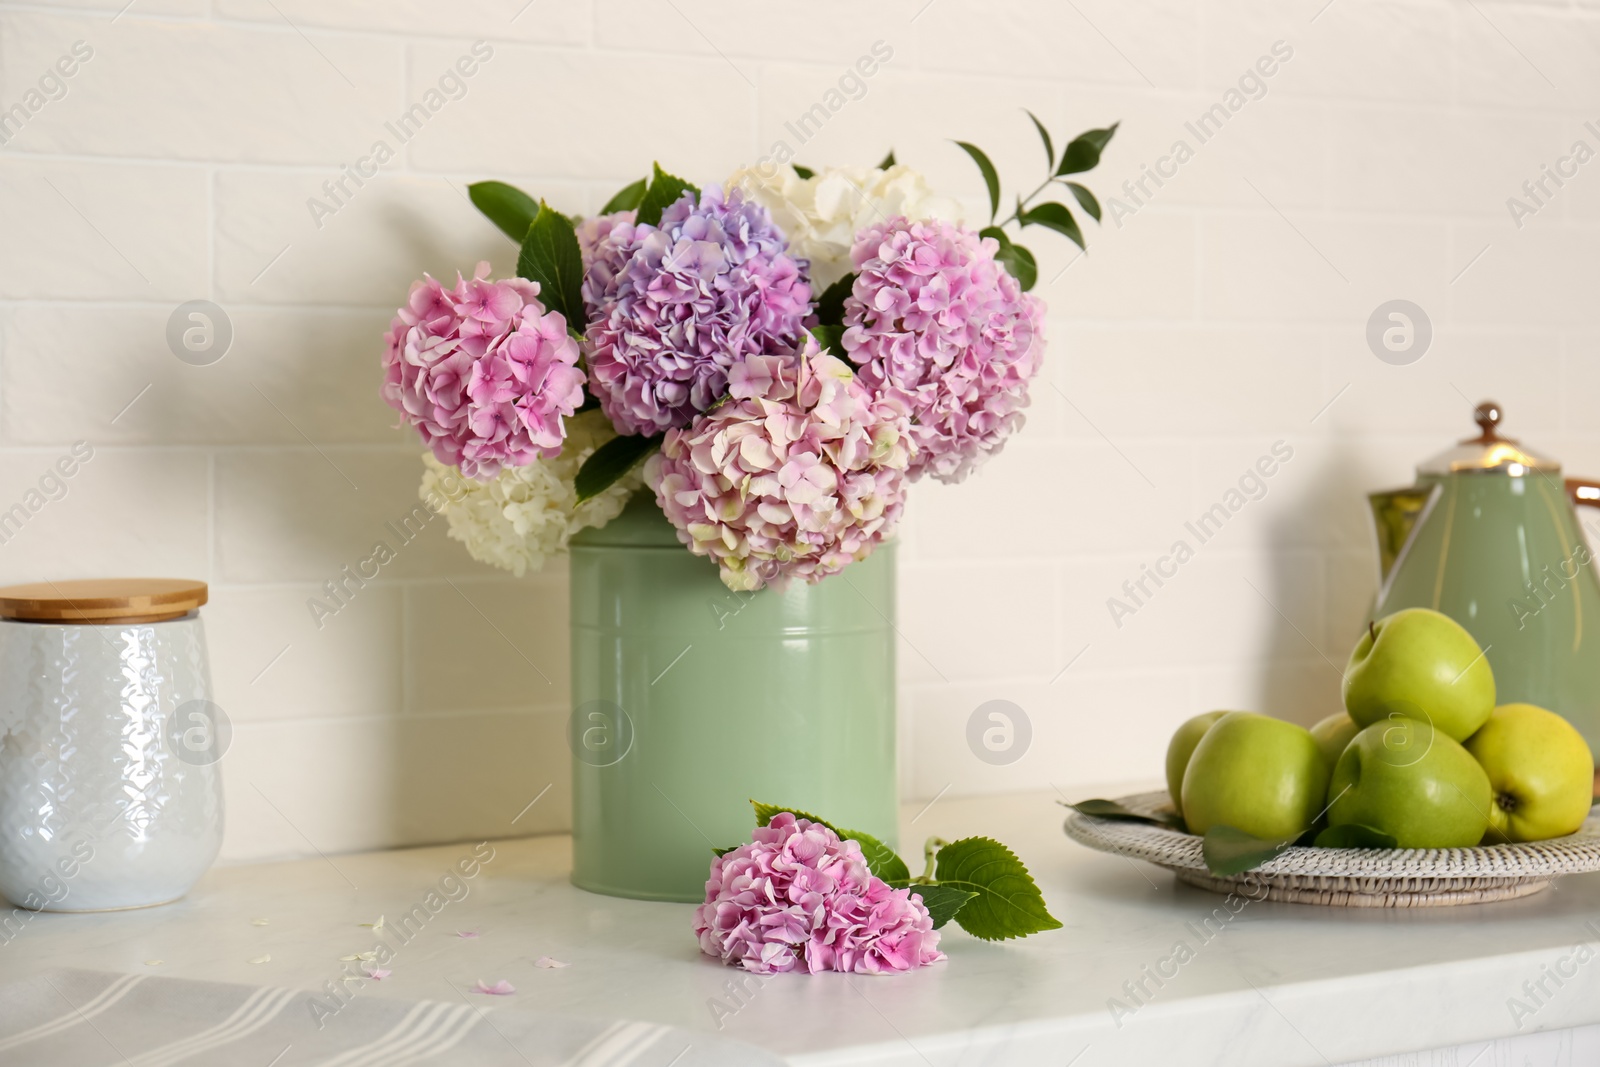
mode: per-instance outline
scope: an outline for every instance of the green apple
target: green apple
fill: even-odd
[[[1428,609],[1408,608],[1370,624],[1351,654],[1343,682],[1343,701],[1352,719],[1364,728],[1397,714],[1430,722],[1442,733],[1457,741],[1465,741],[1487,720],[1495,705],[1495,686],[1492,669],[1473,636],[1450,617]]]
[[[1325,762],[1331,772],[1345,748],[1362,728],[1345,712],[1338,712],[1321,720],[1310,728],[1311,735],[1316,740]]]
[[[1295,837],[1310,827],[1323,807],[1329,774],[1315,740],[1303,726],[1249,712],[1229,712],[1219,719],[1204,733],[1189,760],[1181,788],[1181,810],[1191,833],[1203,835],[1211,826],[1226,825],[1264,839],[1274,840]]]
[[[1195,716],[1185,721],[1173,735],[1166,754],[1165,771],[1169,793],[1178,812],[1182,815],[1181,788],[1185,771],[1194,750],[1203,736],[1215,722],[1229,713],[1225,711],[1212,711]]]
[[[1399,848],[1468,848],[1479,843],[1490,823],[1491,790],[1488,776],[1470,753],[1459,743],[1425,721],[1398,717],[1363,728],[1345,749],[1334,768],[1328,794],[1328,825],[1361,824],[1393,835]]]
[[[1592,753],[1581,734],[1562,717],[1539,706],[1517,703],[1496,708],[1488,720],[1465,744],[1486,772],[1493,792],[1490,841],[1535,841],[1572,834],[1584,823],[1591,805],[1594,764]]]

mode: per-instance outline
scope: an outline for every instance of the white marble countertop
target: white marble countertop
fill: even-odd
[[[317,989],[358,967],[339,958],[372,949],[375,935],[360,925],[386,915],[389,926],[416,904],[438,908],[395,956],[388,979],[347,984],[353,996],[449,999],[476,980],[511,980],[524,1007],[591,1017],[632,1018],[724,1033],[787,1055],[795,1065],[1133,1064],[1322,1065],[1516,1035],[1600,1022],[1600,875],[1572,876],[1537,896],[1503,903],[1413,911],[1338,909],[1268,902],[1247,904],[1204,944],[1195,932],[1225,898],[1183,886],[1162,870],[1082,848],[1061,834],[1064,811],[1048,793],[937,802],[911,825],[920,805],[902,815],[902,853],[914,852],[924,837],[985,833],[1008,842],[1031,867],[1063,929],[1009,944],[980,943],[951,924],[943,943],[949,961],[899,978],[784,976],[763,983],[701,956],[690,930],[691,905],[625,901],[581,892],[567,882],[571,842],[564,835],[499,841],[476,877],[440,887],[440,878],[475,852],[472,843],[214,870],[180,903],[141,911],[80,915],[38,914],[0,948],[0,980],[63,966]],[[1183,940],[1195,955],[1130,1015],[1113,1020],[1109,999],[1135,1006],[1124,989]],[[1574,975],[1552,982],[1531,1016],[1515,1019],[1507,1001],[1557,967]],[[544,955],[570,964],[562,969],[534,965]]]

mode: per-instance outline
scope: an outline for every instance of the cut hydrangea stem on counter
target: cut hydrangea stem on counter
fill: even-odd
[[[931,836],[924,846],[925,868],[922,875],[912,880],[905,861],[871,835],[835,828],[827,821],[803,811],[752,801],[760,831],[781,815],[826,829],[844,841],[856,841],[875,875],[894,888],[908,889],[927,911],[935,931],[953,919],[969,933],[984,940],[1006,940],[1062,926],[1047,910],[1042,895],[1023,862],[1005,846],[987,837],[966,838],[952,843]],[[713,865],[713,883],[724,857],[746,847],[719,849]]]

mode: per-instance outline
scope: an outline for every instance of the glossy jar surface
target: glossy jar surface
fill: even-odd
[[[164,903],[183,896],[217,856],[223,829],[223,799],[217,758],[221,752],[202,620],[194,614],[166,621],[118,624],[47,623],[0,620],[0,895],[22,908],[57,911],[114,910]]]

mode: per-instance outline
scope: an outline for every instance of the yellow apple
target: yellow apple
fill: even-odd
[[[1488,775],[1494,795],[1489,819],[1493,828],[1486,842],[1543,840],[1573,833],[1583,824],[1591,807],[1594,759],[1582,735],[1561,716],[1532,704],[1509,704],[1495,708],[1489,719],[1465,744]]]

